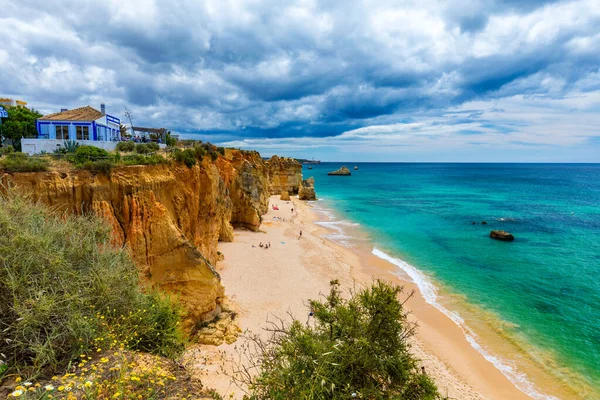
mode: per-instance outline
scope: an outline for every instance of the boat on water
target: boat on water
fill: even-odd
[[[358,170],[358,166],[354,166],[353,170],[354,168],[354,170]]]
[[[308,167],[309,170],[312,170],[313,168],[310,164]]]

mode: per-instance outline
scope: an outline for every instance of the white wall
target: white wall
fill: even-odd
[[[22,152],[31,155],[40,153],[44,151],[48,153],[53,153],[55,149],[59,148],[64,146],[64,140],[41,139],[21,138]],[[76,140],[81,145],[88,145],[98,147],[110,151],[114,151],[118,142],[108,141]],[[160,148],[166,148],[166,144],[160,144]]]

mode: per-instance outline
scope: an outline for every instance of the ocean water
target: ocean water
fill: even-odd
[[[521,339],[542,354],[551,354],[555,365],[550,366],[564,376],[573,373],[596,389],[600,388],[600,164],[491,164],[371,163],[345,164],[351,169],[355,164],[360,168],[349,177],[327,176],[327,172],[338,168],[344,163],[325,163],[303,168],[304,177],[315,176],[319,208],[332,209],[342,224],[336,223],[338,240],[343,243],[348,239],[344,233],[343,224],[358,223],[375,247],[374,253],[400,265],[404,262],[465,299],[470,304],[497,316],[510,334]],[[515,234],[515,242],[501,242],[488,238],[491,229],[502,229]]]

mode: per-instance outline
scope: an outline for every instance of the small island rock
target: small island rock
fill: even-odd
[[[351,175],[351,173],[349,169],[345,166],[342,166],[341,168],[335,171],[329,172],[328,175],[336,175],[347,176]]]
[[[492,230],[490,233],[490,238],[503,241],[514,241],[514,237],[511,233],[501,230]]]
[[[354,170],[358,170],[358,166],[354,166],[353,170],[354,168]]]

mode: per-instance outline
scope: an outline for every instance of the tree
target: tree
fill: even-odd
[[[128,129],[127,126],[121,123],[120,126],[120,136],[123,137],[131,137],[131,134],[130,134]]]
[[[173,138],[170,131],[168,131],[166,135],[165,142],[166,145],[170,147],[172,147],[176,146],[177,142],[177,139]]]
[[[340,295],[338,281],[332,281],[329,295],[322,301],[309,301],[315,324],[303,323],[295,319],[289,324],[279,321],[266,330],[272,334],[266,340],[257,335],[253,337],[243,354],[247,357],[249,364],[242,365],[231,377],[249,390],[248,399],[348,399],[352,398],[381,399],[431,400],[442,398],[432,380],[418,369],[418,362],[409,352],[408,338],[414,333],[415,325],[407,321],[407,314],[398,298],[402,293],[402,288],[377,280],[368,288],[351,294],[350,298],[346,299]]]
[[[21,106],[7,107],[8,117],[9,118],[3,119],[0,131],[1,142],[7,139],[11,140],[15,148],[19,151],[21,150],[21,138],[37,137],[36,120],[43,116],[37,110]]]

